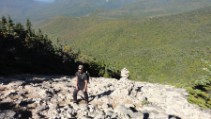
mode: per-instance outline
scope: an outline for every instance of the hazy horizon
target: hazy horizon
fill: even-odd
[[[0,16],[10,16],[17,21],[24,22],[27,18],[35,22],[47,20],[47,19],[60,16],[77,17],[93,15],[94,16],[98,16],[106,18],[124,18],[137,17],[141,18],[151,16],[157,16],[168,15],[186,12],[206,7],[211,6],[211,0],[204,0],[200,1],[194,0],[0,0]]]
[[[54,2],[56,0],[35,0],[33,1],[45,2]]]

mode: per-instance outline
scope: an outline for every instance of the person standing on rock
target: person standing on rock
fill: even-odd
[[[87,88],[88,82],[88,78],[85,72],[84,73],[84,69],[83,65],[79,65],[78,67],[78,71],[76,73],[76,79],[77,77],[76,82],[76,88],[74,89],[73,96],[74,103],[77,103],[77,97],[78,91],[83,91],[84,97],[87,104],[88,102],[88,97]]]

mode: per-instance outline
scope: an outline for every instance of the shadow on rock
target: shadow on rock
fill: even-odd
[[[58,82],[58,80],[61,80],[66,81],[72,79],[72,77],[60,76],[59,75],[57,76],[58,75],[52,76],[36,75],[30,75],[24,74],[24,75],[8,76],[4,77],[0,77],[0,84],[3,83],[5,85],[9,84],[11,82],[21,81],[22,83],[22,85],[35,84],[40,84],[44,82],[45,81],[49,81]],[[62,78],[63,77],[65,78]]]
[[[143,119],[149,119],[149,113],[143,113]]]
[[[0,119],[28,119],[32,117],[32,112],[28,110],[20,109],[15,107],[16,104],[9,102],[3,102],[5,103],[0,103]]]
[[[182,119],[179,117],[174,115],[170,115],[169,114],[168,119]]]
[[[110,90],[106,91],[95,96],[98,98],[104,97],[105,96],[109,96],[113,91],[114,90]]]

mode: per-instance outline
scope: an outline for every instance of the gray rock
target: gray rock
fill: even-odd
[[[71,107],[67,106],[65,106],[65,107],[60,109],[61,113],[60,111],[59,115],[62,115],[62,118],[74,118],[77,114],[75,110]]]
[[[137,107],[133,104],[124,104],[125,107],[130,108],[135,108]]]
[[[103,110],[112,109],[111,105],[109,104],[105,103],[101,106]]]
[[[112,117],[114,113],[112,110],[108,110],[104,113],[106,113],[106,116],[108,116]]]
[[[12,87],[15,88],[20,87],[18,86],[23,86],[25,84],[24,81],[14,81],[16,82],[12,83]]]
[[[45,110],[49,109],[49,106],[47,105],[42,105],[38,107],[37,106],[37,111],[38,113]]]
[[[87,104],[83,104],[83,103],[79,105],[80,110],[85,111],[89,110],[88,109],[88,105]]]
[[[8,97],[14,96],[18,94],[16,90],[11,90],[9,91],[8,91],[4,94]]]
[[[17,112],[15,112],[11,110],[0,110],[0,119],[13,119],[16,113]]]
[[[128,117],[131,118],[136,118],[137,114],[136,110],[135,112],[134,110],[136,109],[127,108],[126,106],[122,105],[118,105],[114,110],[117,114],[123,117],[128,118]]]
[[[103,115],[99,114],[95,116],[94,119],[104,119],[106,117]]]
[[[118,114],[117,113],[113,113],[111,117],[113,119],[114,119],[118,118]]]
[[[29,91],[21,90],[17,92],[19,94],[17,95],[24,96],[29,93],[27,92]]]
[[[72,108],[77,111],[77,109],[78,111],[80,107],[78,107],[80,106],[75,103],[71,103]]]
[[[87,116],[83,115],[85,116],[80,117],[80,119],[94,119],[91,117]]]
[[[95,106],[93,105],[88,105],[88,108],[90,113],[94,113],[96,110],[95,111]]]

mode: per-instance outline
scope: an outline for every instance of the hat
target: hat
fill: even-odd
[[[79,69],[83,69],[83,65],[79,65],[78,68]]]

